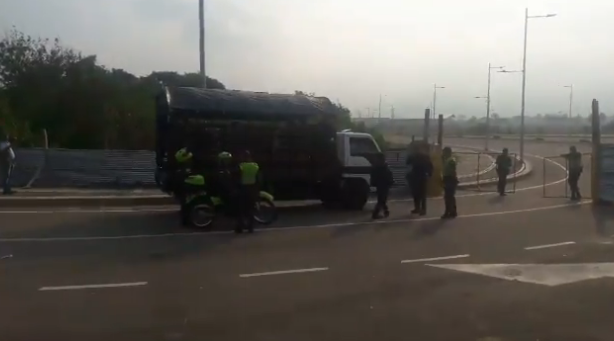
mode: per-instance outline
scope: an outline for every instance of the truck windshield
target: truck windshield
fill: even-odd
[[[370,137],[367,136],[363,137],[351,137],[349,141],[350,145],[350,156],[357,156],[367,154],[378,153],[379,149],[373,140]]]

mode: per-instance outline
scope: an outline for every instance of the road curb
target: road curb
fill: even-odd
[[[167,206],[178,206],[177,202],[171,196],[163,195],[150,195],[146,196],[140,195],[132,195],[128,196],[34,196],[20,197],[0,198],[0,205],[3,209],[12,208],[26,208],[30,207],[47,208],[90,208],[94,207],[98,208],[111,207],[109,208],[128,207]],[[282,211],[302,209],[321,205],[321,202],[310,201],[312,202],[288,203],[277,203],[277,209]]]

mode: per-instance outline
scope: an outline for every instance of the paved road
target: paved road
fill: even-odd
[[[517,192],[502,198],[483,192],[465,192],[458,205],[462,216],[454,221],[440,222],[441,200],[431,200],[427,218],[408,217],[408,202],[392,203],[393,217],[374,223],[368,220],[368,213],[297,212],[283,218],[278,225],[250,236],[235,236],[227,233],[205,234],[178,228],[173,212],[98,213],[76,212],[3,213],[0,227],[0,255],[14,255],[0,261],[2,308],[0,312],[0,336],[2,340],[60,339],[65,340],[336,340],[554,340],[610,340],[614,332],[610,317],[614,312],[612,279],[596,279],[555,286],[504,280],[450,269],[453,264],[542,264],[612,262],[614,226],[610,209],[594,209],[588,204],[571,204],[564,198],[542,198],[541,162],[534,158],[535,176],[517,184]],[[526,147],[533,155],[560,154],[565,148],[554,150],[552,145],[531,144]],[[564,171],[554,166],[546,170],[548,184],[564,178]],[[564,194],[556,185],[546,187],[553,193]],[[108,287],[88,288],[83,285],[104,285]],[[542,278],[553,278],[541,269]]]

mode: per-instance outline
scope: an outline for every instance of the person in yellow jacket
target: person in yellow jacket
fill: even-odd
[[[444,194],[444,199],[445,211],[441,218],[446,219],[455,218],[457,214],[456,200],[455,196],[458,183],[459,183],[456,170],[457,166],[456,159],[452,156],[452,151],[450,147],[445,147],[442,151],[442,156],[443,162],[442,175]]]
[[[250,151],[244,151],[239,166],[240,171],[239,202],[240,202],[238,211],[240,223],[237,232],[241,233],[245,225],[249,233],[253,232],[255,208],[257,198],[260,188],[260,167],[252,158]]]

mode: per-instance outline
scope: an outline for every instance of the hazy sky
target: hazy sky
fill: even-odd
[[[354,110],[377,109],[379,93],[384,94],[382,115],[389,116],[390,105],[394,105],[397,117],[419,116],[432,101],[433,83],[447,87],[438,91],[437,112],[446,114],[484,115],[485,101],[472,97],[486,95],[487,62],[514,70],[521,69],[524,9],[529,4],[531,15],[557,13],[555,18],[529,20],[527,79],[527,113],[567,111],[569,91],[563,85],[574,83],[574,113],[588,114],[592,97],[600,99],[602,111],[614,113],[614,48],[611,35],[614,30],[614,1],[600,0],[462,0],[376,0],[206,0],[206,40],[207,74],[222,81],[228,88],[275,92],[289,92],[298,89],[337,99]],[[0,0],[0,26],[5,30],[12,25],[29,34],[51,37],[58,36],[68,45],[87,53],[97,54],[101,63],[142,75],[154,70],[196,71],[198,67],[198,0]],[[493,110],[505,116],[518,115],[520,108],[521,74],[493,73],[492,104]]]

